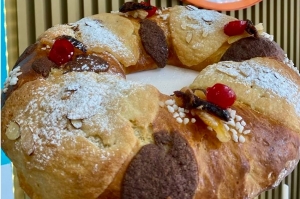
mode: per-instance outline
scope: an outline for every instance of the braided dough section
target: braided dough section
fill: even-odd
[[[263,58],[255,58],[250,60],[242,62],[223,62],[212,65],[203,70],[200,74],[190,86],[193,89],[204,89],[209,86],[214,84],[216,82],[221,82],[235,89],[238,100],[250,106],[251,108],[264,114],[280,123],[298,131],[300,130],[300,87],[299,89],[300,82],[299,75],[293,70],[284,64],[273,59]]]
[[[228,36],[224,34],[223,30],[224,24],[229,22],[235,20],[235,18],[228,16],[224,16],[223,14],[213,11],[204,10],[200,12],[196,10],[192,11],[189,10],[184,7],[176,7],[170,10],[170,26],[172,41],[177,55],[179,59],[184,65],[191,66],[199,64],[209,57],[219,49],[227,40]]]
[[[32,198],[97,198],[109,185],[118,171],[122,168],[124,163],[130,159],[144,143],[152,142],[151,122],[158,111],[158,92],[154,87],[126,81],[114,75],[99,75],[89,72],[73,72],[63,75],[53,74],[46,80],[39,79],[28,83],[13,93],[3,109],[2,120],[2,129],[5,133],[8,124],[12,121],[20,127],[20,139],[15,141],[7,140],[3,147],[11,158],[21,178],[21,185]],[[16,149],[19,154],[14,154]]]
[[[97,53],[106,52],[110,53],[121,63],[126,67],[136,64],[137,61],[140,55],[139,52],[137,36],[136,36],[134,24],[127,18],[115,14],[103,13],[90,17],[84,18],[75,23],[71,23],[66,25],[58,25],[51,28],[44,32],[38,39],[43,43],[52,45],[56,38],[60,36],[65,35],[71,36],[88,46],[89,50]]]

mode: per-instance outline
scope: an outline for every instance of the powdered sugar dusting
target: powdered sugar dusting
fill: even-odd
[[[196,9],[188,10],[190,9],[186,9],[182,11],[180,15],[178,15],[178,19],[183,19],[187,18],[193,21],[191,22],[193,23],[186,24],[186,26],[199,31],[201,30],[205,35],[214,34],[217,29],[221,28],[215,23],[222,21],[223,16],[222,14],[212,10]],[[223,26],[224,24],[226,24],[221,22]]]
[[[84,44],[90,47],[102,48],[103,49],[109,50],[112,52],[118,52],[119,56],[125,59],[133,59],[131,58],[135,56],[132,53],[125,45],[118,36],[118,35],[114,33],[102,24],[101,25],[101,21],[92,19],[90,18],[83,18],[75,23],[69,24],[72,26],[76,27],[81,31],[76,33],[76,38],[80,38]]]
[[[220,64],[216,65],[218,70],[231,76],[235,78],[237,82],[242,82],[250,86],[256,85],[281,97],[287,100],[291,104],[295,107],[296,112],[300,117],[300,105],[299,100],[300,102],[299,86],[294,82],[288,78],[284,76],[278,72],[270,68],[262,63],[258,63],[254,60],[250,60],[243,62],[223,62]]]
[[[300,71],[297,69],[292,60],[289,59],[287,54],[285,54],[284,61],[283,62],[291,68],[299,75],[300,75]]]
[[[274,41],[274,36],[267,33],[266,32],[262,32],[261,35],[263,37],[270,40],[270,41]]]
[[[197,9],[191,6],[179,6],[170,9],[170,30],[172,37],[174,48],[179,58],[182,63],[188,66],[192,66],[200,63],[217,51],[218,48],[222,46],[222,44],[228,40],[228,36],[223,32],[224,25],[236,18],[229,16],[211,10]]]
[[[60,146],[63,141],[70,140],[75,141],[76,136],[81,135],[84,137],[87,136],[83,130],[70,127],[72,120],[83,120],[92,118],[97,122],[97,126],[100,126],[102,131],[113,132],[114,128],[111,124],[114,121],[106,116],[109,110],[118,110],[118,105],[122,96],[126,96],[128,93],[132,92],[137,88],[139,84],[122,79],[112,75],[99,75],[89,72],[80,72],[82,73],[71,72],[59,77],[51,76],[46,80],[41,80],[41,85],[34,90],[30,90],[32,99],[27,105],[17,116],[15,120],[23,130],[30,130],[32,134],[35,147],[35,160],[42,165],[46,164],[51,158],[56,147],[52,147],[51,151],[48,146]],[[90,123],[92,120],[88,120]],[[45,154],[48,154],[47,158]]]

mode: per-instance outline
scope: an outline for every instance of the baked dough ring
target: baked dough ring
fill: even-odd
[[[31,199],[75,198],[173,198],[217,198],[253,198],[263,191],[277,186],[296,166],[300,157],[300,89],[300,75],[283,62],[270,58],[255,58],[241,62],[226,61],[207,66],[189,87],[194,91],[200,91],[218,82],[226,83],[237,92],[237,100],[231,108],[232,121],[225,122],[205,111],[195,108],[187,109],[175,107],[176,97],[162,94],[153,86],[128,81],[124,79],[126,73],[157,68],[156,63],[144,49],[138,33],[140,27],[139,19],[128,18],[117,14],[99,14],[72,24],[54,26],[41,35],[36,44],[32,45],[19,59],[8,81],[11,85],[7,88],[1,115],[1,135],[2,147],[15,166],[21,186]],[[179,6],[165,10],[151,18],[164,32],[169,51],[168,63],[183,67],[201,70],[209,58],[213,64],[221,58],[215,54],[223,54],[231,46],[226,44],[228,37],[222,33],[221,27],[233,18],[212,11],[198,10],[191,11]],[[71,36],[84,44],[87,48],[87,53],[105,60],[109,65],[108,71],[98,73],[90,71],[65,71],[63,67],[44,70],[47,56],[55,39],[64,35]],[[186,41],[186,28],[178,27],[184,24],[194,24],[198,27],[208,23],[210,19],[193,17],[202,12],[216,21],[216,28],[192,36],[195,40]],[[228,142],[221,142],[203,117],[209,117],[213,127],[215,122],[228,127],[228,133],[236,132],[238,139],[232,134]],[[203,48],[191,48],[195,43],[203,41]],[[93,38],[97,33],[108,37]],[[45,62],[34,62],[40,58]],[[82,53],[77,48],[76,55]],[[238,121],[244,128],[237,126]],[[123,29],[120,25],[128,27]],[[90,64],[94,61],[91,57]]]

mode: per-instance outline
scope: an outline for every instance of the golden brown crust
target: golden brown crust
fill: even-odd
[[[102,193],[111,182],[118,171],[132,154],[135,146],[143,145],[142,138],[149,139],[148,134],[150,123],[155,116],[158,107],[157,90],[151,87],[134,84],[129,84],[124,80],[113,75],[98,75],[94,73],[82,73],[72,72],[64,75],[52,75],[46,80],[39,79],[29,82],[14,92],[4,106],[2,113],[2,132],[6,132],[8,123],[12,121],[19,126],[20,136],[15,140],[5,139],[3,134],[2,146],[14,163],[18,172],[26,180],[20,185],[26,190],[40,190],[29,195],[33,198],[55,198],[59,196],[63,198],[79,198],[84,197],[95,198]],[[74,193],[67,192],[63,193],[50,191],[59,189],[61,187],[66,187]],[[39,90],[43,90],[51,95],[45,95]],[[23,160],[30,163],[26,165],[22,164]],[[76,91],[69,93],[73,88],[75,86]],[[132,102],[137,98],[143,101]],[[32,116],[31,111],[37,112]],[[51,112],[55,109],[59,112]],[[34,125],[29,121],[35,121]],[[153,110],[146,112],[142,110]],[[57,123],[53,127],[52,123]],[[46,192],[48,196],[43,196]]]
[[[163,108],[154,122],[154,131],[161,129],[165,129],[178,130],[189,141],[189,145],[193,148],[198,163],[199,177],[200,180],[194,198],[245,198],[253,198],[263,191],[277,186],[280,181],[293,170],[294,166],[298,163],[300,156],[300,145],[299,132],[292,129],[272,120],[268,117],[250,108],[246,105],[241,103],[236,103],[233,107],[249,126],[251,133],[246,138],[245,143],[237,143],[232,140],[227,143],[221,143],[216,137],[214,133],[208,129],[204,123],[198,121],[197,125],[181,125],[176,122],[173,123],[169,122],[167,126],[165,122],[166,118],[170,121],[174,120],[169,112]]]
[[[204,11],[198,13],[196,9],[191,11],[183,7],[178,6],[170,9],[170,28],[171,36],[175,51],[182,63],[187,66],[191,66],[198,65],[210,56],[220,48],[227,40],[228,36],[224,34],[223,29],[224,25],[230,21],[235,20],[235,18],[229,16],[223,17],[218,12],[202,10]]]
[[[162,94],[152,86],[125,81],[125,74],[158,68],[152,58],[146,52],[139,37],[140,20],[118,14],[99,14],[72,24],[58,25],[48,30],[39,37],[34,50],[30,50],[19,62],[20,68],[17,84],[9,87],[6,100],[1,113],[1,137],[2,147],[15,165],[21,186],[32,199],[75,198],[123,198],[124,177],[127,173],[127,168],[135,168],[131,162],[141,150],[153,147],[163,149],[167,152],[158,154],[174,155],[165,159],[172,162],[172,171],[179,172],[171,186],[186,182],[185,173],[191,165],[184,166],[183,170],[176,164],[185,157],[177,157],[176,150],[188,152],[190,162],[195,158],[197,169],[191,167],[191,171],[199,173],[192,181],[198,183],[194,192],[194,199],[201,198],[252,198],[263,191],[278,185],[283,178],[293,170],[300,158],[300,103],[300,76],[285,64],[269,58],[256,58],[242,62],[224,62],[216,64],[230,45],[227,41],[228,37],[222,31],[222,24],[234,19],[208,10],[210,19],[195,17],[200,10],[188,10],[182,6],[163,10],[160,15],[155,15],[149,19],[155,21],[165,34],[169,50],[168,64],[202,71],[189,88],[196,90],[207,88],[217,82],[225,83],[237,92],[237,100],[232,108],[245,124],[242,131],[237,126],[229,127],[228,133],[236,133],[237,139],[233,134],[228,142],[220,142],[215,133],[202,117],[200,109],[186,110],[179,115],[178,107],[168,105],[167,101],[174,98]],[[32,67],[32,63],[41,57],[46,57],[55,39],[63,35],[68,35],[87,45],[87,54],[100,57],[109,63],[110,67],[107,72],[98,74],[89,71],[77,72],[70,72],[59,66],[52,68],[48,75],[39,74]],[[95,43],[91,38],[95,33],[89,32],[91,27],[97,33],[108,33]],[[158,179],[165,187],[170,183],[170,179]],[[162,132],[166,136],[159,141],[153,137]],[[211,123],[218,122],[225,127],[230,125],[217,118]],[[199,29],[210,25],[215,27],[206,31]],[[82,55],[81,49],[76,49],[75,55]],[[154,165],[156,160],[152,154],[150,161]],[[199,48],[192,47],[199,43],[204,44]],[[184,18],[177,18],[182,14]],[[179,134],[177,138],[171,136]]]

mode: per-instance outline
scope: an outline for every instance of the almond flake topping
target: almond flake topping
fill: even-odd
[[[19,138],[20,136],[20,128],[18,124],[16,122],[10,121],[7,127],[6,132],[7,133],[5,133],[8,139],[11,140],[15,140]]]
[[[191,42],[193,35],[193,34],[190,30],[188,33],[187,31],[186,38],[186,42],[189,43]]]
[[[15,133],[11,139],[18,138],[18,134],[15,130],[19,124],[21,133],[20,140],[20,148],[28,155],[34,154],[35,167],[37,165],[42,168],[55,154],[54,147],[47,147],[50,145],[55,146],[59,146],[65,141],[76,142],[76,135],[87,136],[86,132],[82,129],[84,125],[96,126],[102,132],[112,133],[115,129],[112,118],[106,117],[109,111],[118,110],[120,104],[118,100],[122,97],[134,92],[138,89],[143,89],[140,84],[134,82],[126,81],[120,78],[116,81],[116,75],[100,75],[90,72],[69,72],[62,76],[50,75],[48,79],[43,79],[39,80],[38,87],[28,90],[31,99],[27,104],[14,119],[16,124],[11,124],[7,131],[8,136],[12,136],[11,130]],[[73,92],[68,98],[61,99],[65,92]],[[89,138],[93,143],[93,138]],[[95,141],[95,144],[99,143]]]

